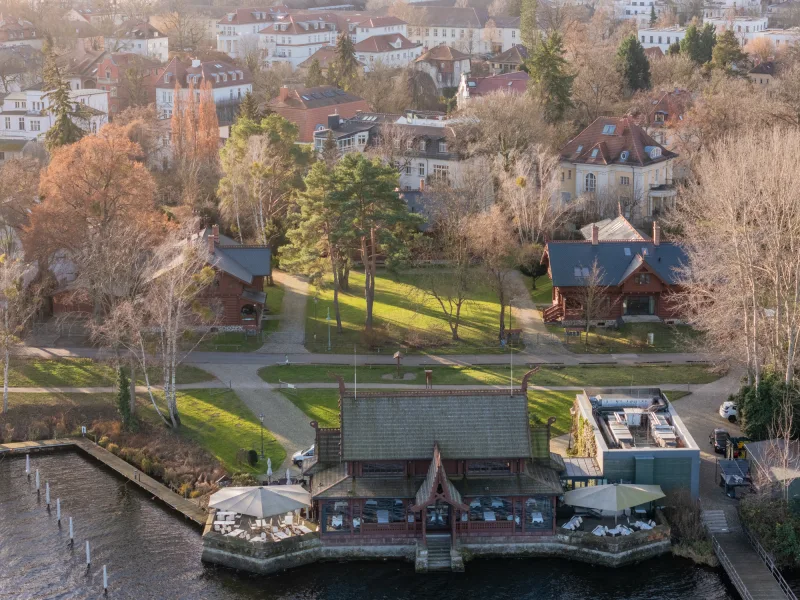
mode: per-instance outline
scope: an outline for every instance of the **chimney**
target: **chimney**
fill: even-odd
[[[658,223],[654,221],[653,224],[653,246],[660,246],[661,236],[661,232],[660,227]]]
[[[597,225],[593,223],[591,233],[592,231],[591,240],[592,245],[598,245],[599,241],[599,229]]]
[[[279,91],[279,100],[282,101],[286,101],[288,98],[289,92],[289,88],[286,86],[282,86]]]
[[[219,241],[219,226],[215,224],[215,225],[212,226],[212,235],[215,242],[218,243]]]
[[[340,125],[340,118],[338,114],[334,114],[332,115],[328,115],[327,119],[328,125],[329,130],[337,130]]]
[[[200,59],[192,59],[191,64],[191,65],[193,68],[197,68],[201,66],[201,62]]]
[[[208,235],[207,239],[208,243],[208,250],[210,254],[214,254],[215,250],[215,242],[216,242],[212,229],[212,232]]]

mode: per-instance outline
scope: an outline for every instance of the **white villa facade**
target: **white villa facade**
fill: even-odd
[[[161,32],[147,23],[142,23],[120,29],[114,37],[104,37],[104,45],[107,52],[122,52],[135,54],[157,60],[162,63],[166,63],[169,59],[169,39]]]
[[[656,47],[661,49],[665,54],[673,43],[682,41],[686,34],[686,27],[672,26],[664,28],[655,28],[647,27],[638,29],[639,40],[644,48],[651,48]]]
[[[55,121],[55,117],[49,110],[50,103],[45,91],[37,90],[26,90],[9,94],[4,98],[0,115],[0,140],[23,140],[27,141],[42,140]],[[109,103],[109,92],[97,89],[72,90],[69,95],[75,104],[80,104],[86,113],[86,117],[75,120],[76,124],[88,133],[95,133],[108,123]]]

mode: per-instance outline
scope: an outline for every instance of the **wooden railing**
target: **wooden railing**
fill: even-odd
[[[711,534],[712,546],[714,551],[732,582],[741,596],[743,600],[753,600],[753,598],[736,570],[731,563],[724,551],[719,544],[715,536]]]
[[[770,571],[789,600],[798,600],[796,596],[780,572],[774,561],[774,559],[762,546],[758,541],[745,526],[741,524],[742,530],[750,543]]]
[[[394,522],[396,523],[362,523],[361,528],[362,532],[366,533],[392,531],[390,532],[415,531],[415,523]]]

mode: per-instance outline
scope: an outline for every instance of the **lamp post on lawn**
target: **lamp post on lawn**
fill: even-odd
[[[261,426],[261,459],[265,458],[264,457],[264,447],[263,426],[264,416],[262,412],[259,416],[259,418]]]
[[[316,322],[317,316],[317,311],[318,297],[315,295],[313,299],[314,305],[314,319]]]
[[[327,312],[326,320],[328,325],[328,350],[330,353],[331,349],[331,324],[330,311],[330,307],[328,307]]]

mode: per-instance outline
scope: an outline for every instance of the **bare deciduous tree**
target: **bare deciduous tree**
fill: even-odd
[[[604,278],[604,271],[596,258],[586,272],[582,266],[582,273],[586,273],[583,278],[584,282],[583,286],[579,288],[578,297],[581,307],[582,317],[585,324],[585,347],[588,347],[591,322],[603,314],[608,305],[608,301],[607,286],[603,284]]]

